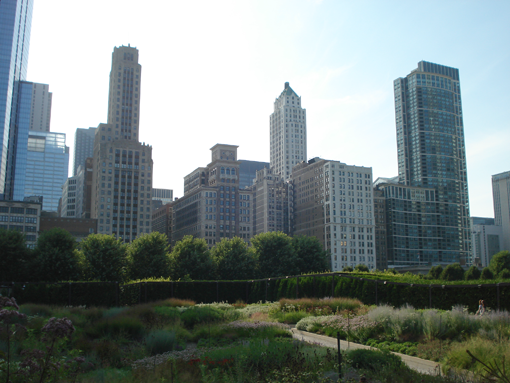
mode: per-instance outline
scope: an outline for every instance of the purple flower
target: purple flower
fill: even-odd
[[[46,341],[52,339],[59,338],[63,338],[68,336],[72,334],[75,330],[75,329],[71,321],[67,318],[56,318],[54,317],[49,319],[46,325],[40,330],[44,333],[43,340]]]

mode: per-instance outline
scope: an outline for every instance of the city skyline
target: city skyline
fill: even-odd
[[[42,2],[35,0],[27,80],[49,84],[53,94],[52,131],[67,133],[70,143],[77,128],[93,127],[107,120],[107,82],[112,46],[130,45],[138,48],[144,67],[144,96],[141,103],[140,141],[152,144],[155,166],[154,187],[174,189],[174,196],[182,196],[182,176],[207,161],[207,149],[218,142],[239,146],[239,159],[269,161],[269,119],[275,98],[281,91],[282,83],[289,82],[297,92],[307,113],[308,159],[318,156],[374,169],[374,179],[398,175],[393,92],[393,80],[404,75],[421,60],[458,68],[461,76],[471,216],[492,216],[491,175],[509,170],[504,160],[510,138],[509,122],[504,117],[504,106],[509,104],[509,96],[505,93],[510,81],[504,70],[509,64],[510,56],[499,48],[509,44],[510,27],[503,22],[510,5],[498,2],[437,4],[428,10],[419,5],[369,2],[372,6],[326,2],[290,2],[242,4],[233,2],[201,3],[199,7],[183,4],[158,2],[158,13],[154,14],[154,7],[117,7],[115,2],[100,6],[79,7],[58,1]],[[84,32],[91,20],[107,26],[98,34]],[[80,73],[80,88],[71,80]],[[444,14],[457,13],[446,24]],[[123,22],[138,17],[140,23]],[[193,143],[194,149],[190,156],[188,143]],[[186,158],[186,168],[181,167],[182,158]],[[181,139],[186,145],[174,144]],[[161,44],[163,37],[169,44]]]

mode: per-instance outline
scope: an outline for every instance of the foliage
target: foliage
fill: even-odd
[[[369,270],[367,266],[363,264],[359,264],[355,266],[354,271],[359,272],[369,272]]]
[[[81,255],[76,249],[76,242],[73,236],[66,230],[59,228],[55,228],[44,232],[39,236],[35,250],[36,257],[33,267],[34,272],[39,276],[37,280],[42,280],[50,282],[54,282],[70,280],[80,280],[82,276],[83,262]]]
[[[225,237],[211,249],[211,256],[216,266],[217,277],[221,280],[244,280],[254,278],[256,275],[257,261],[255,253],[249,249],[246,243],[240,237],[235,237],[231,239]]]
[[[350,266],[344,266],[342,271],[345,272],[352,272],[353,270],[354,269]]]
[[[465,275],[465,279],[468,280],[476,280],[480,279],[481,273],[477,266],[472,265],[466,272]]]
[[[214,272],[213,263],[208,250],[208,246],[205,240],[200,238],[194,238],[191,236],[186,236],[181,240],[176,243],[170,255],[171,275],[172,279],[177,280],[186,276],[188,276],[193,280],[209,280],[214,279]]]
[[[100,338],[108,335],[116,337],[120,337],[125,336],[132,340],[139,340],[142,338],[144,331],[143,325],[140,319],[128,316],[117,316],[119,317],[106,318],[97,322],[87,330],[87,335],[93,338]]]
[[[322,245],[316,237],[311,237],[302,235],[300,236],[295,236],[291,238],[291,242],[296,259],[297,268],[301,274],[315,272],[322,272],[330,269],[330,259],[327,252],[323,250]]]
[[[510,279],[510,270],[505,268],[506,269],[500,270],[502,271],[498,274],[498,278],[501,279]]]
[[[169,277],[169,256],[168,252],[169,246],[167,236],[161,233],[155,232],[141,236],[132,241],[128,248],[129,270],[129,275],[132,280],[147,278],[158,276],[165,277]]]
[[[159,330],[152,330],[145,338],[145,346],[149,354],[152,355],[161,354],[166,352],[173,351],[178,345],[175,331]]]
[[[289,275],[295,275],[299,273],[299,269],[296,260],[291,238],[282,232],[268,232],[256,235],[251,240],[252,245],[259,262],[260,277],[275,277]]]
[[[1,251],[0,262],[0,282],[21,281],[31,280],[30,279],[29,267],[32,260],[32,250],[27,248],[24,233],[17,231],[0,229],[0,247]]]
[[[362,349],[357,349],[348,352],[347,357],[350,361],[350,363],[353,367],[366,370],[378,371],[384,368],[389,368],[394,371],[397,371],[405,368],[405,365],[401,358],[387,351],[377,351]]]
[[[510,271],[510,251],[506,250],[504,250],[494,255],[491,259],[489,264],[489,268],[490,268],[494,275],[498,275],[503,269],[509,269]]]
[[[120,239],[115,239],[114,235],[95,234],[91,234],[80,243],[81,250],[85,259],[85,274],[88,280],[109,281],[117,281],[121,282],[126,279],[128,262],[126,251],[126,247]]]
[[[436,265],[438,266],[433,266],[429,271],[427,275],[430,279],[432,279],[436,280],[440,279],[443,269],[441,265]]]
[[[481,275],[481,279],[484,280],[490,280],[494,279],[494,275],[492,271],[489,267],[486,267],[482,270]]]
[[[455,264],[450,264],[446,266],[444,270],[442,272],[440,277],[442,280],[449,281],[459,281],[464,279],[464,271],[462,267],[461,267],[459,263],[453,263]]]

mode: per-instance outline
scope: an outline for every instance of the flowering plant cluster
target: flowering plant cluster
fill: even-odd
[[[308,308],[307,308],[306,312],[312,314],[310,315],[319,316],[323,316],[332,315],[333,313],[331,307],[327,306],[312,306]]]

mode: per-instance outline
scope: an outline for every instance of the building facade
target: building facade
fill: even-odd
[[[62,133],[31,131],[28,138],[27,155],[27,161],[25,177],[25,184],[24,193],[25,197],[36,196],[43,196],[43,202],[42,210],[56,212],[58,211],[59,201],[62,196],[62,187],[65,183],[68,175],[69,153],[69,149],[66,145],[66,135]]]
[[[258,171],[265,168],[269,168],[269,163],[265,162],[254,161],[244,160],[240,160],[239,177],[239,185],[240,189],[244,189],[253,185],[254,180],[256,177]]]
[[[0,201],[0,229],[21,231],[20,232],[24,232],[27,245],[32,248],[35,247],[40,229],[41,203],[35,202],[7,201]]]
[[[303,162],[294,167],[292,174],[292,182],[294,186],[294,222],[293,235],[303,235],[316,237],[331,256],[331,271],[338,271],[347,266],[353,267],[359,264],[363,264],[375,270],[376,262],[374,209],[372,183],[372,168],[348,165],[340,162],[315,158],[307,162]]]
[[[161,233],[166,235],[170,244],[171,240],[172,218],[172,207],[171,202],[167,204],[163,205],[157,209],[152,211],[152,231]]]
[[[92,128],[84,129],[80,128],[76,129],[74,141],[73,164],[73,176],[77,175],[79,166],[85,166],[86,159],[93,156],[94,143],[96,128],[90,127]]]
[[[286,81],[284,90],[274,102],[274,111],[270,117],[270,167],[274,169],[275,174],[280,174],[286,180],[290,179],[293,167],[300,162],[307,160],[307,137],[306,110],[302,108],[301,97],[297,95]]]
[[[388,267],[393,268],[405,267],[413,265],[422,265],[437,264],[441,262],[439,258],[440,244],[440,231],[436,224],[440,217],[435,189],[409,186],[399,183],[398,177],[392,178],[380,178],[374,183],[375,191],[380,191],[385,201],[385,214],[387,257]]]
[[[211,148],[211,162],[205,167],[198,168],[184,178],[184,196],[174,201],[171,205],[173,211],[172,228],[172,245],[188,234],[198,238],[204,238],[210,247],[223,238],[232,238],[236,236],[248,241],[253,234],[253,225],[251,211],[252,196],[249,190],[239,190],[239,162],[237,158],[237,146],[233,145],[217,144]]]
[[[91,218],[92,202],[92,192],[93,170],[93,159],[88,157],[85,161],[85,165],[79,165],[76,177],[76,218]]]
[[[160,206],[173,202],[173,190],[169,189],[164,189],[154,188],[153,187],[152,192],[153,208],[156,204],[156,200],[157,202],[158,200],[161,205]]]
[[[17,139],[17,134],[15,120],[20,82],[26,80],[33,8],[33,0],[6,0],[0,2],[0,24],[1,28],[0,39],[0,50],[2,55],[0,59],[0,199],[12,199],[12,190],[7,192],[8,166],[13,161],[9,157]]]
[[[437,258],[439,262],[449,263],[466,261],[470,254],[470,230],[468,189],[462,105],[458,69],[448,67],[424,61],[420,61],[417,68],[404,78],[394,80],[395,107],[399,173],[399,182],[407,186],[429,188],[435,189],[435,197],[438,203],[438,212],[436,225],[438,241]]]
[[[472,248],[473,256],[472,254],[473,264],[482,267],[487,267],[489,264],[493,256],[502,250],[503,240],[504,240],[503,235],[502,226],[496,226],[494,218],[475,217],[471,217],[472,239]]]
[[[97,229],[98,223],[96,219],[90,219],[66,217],[60,217],[42,216],[40,226],[40,233],[56,228],[60,228],[66,230],[74,237],[76,241],[80,242],[91,234],[97,233]]]
[[[60,205],[60,212],[59,216],[61,217],[78,218],[77,207],[77,199],[78,177],[74,176],[68,178],[62,187],[62,197]]]
[[[388,268],[387,234],[386,219],[386,201],[383,190],[373,189],[374,209],[375,236],[376,258],[376,268],[379,270],[384,270]]]
[[[253,235],[269,232],[281,231],[286,234],[290,235],[293,206],[292,191],[293,189],[292,184],[284,181],[280,174],[275,174],[273,169],[264,168],[256,172],[256,180],[250,189],[252,191],[253,231]]]
[[[495,225],[501,226],[502,234],[502,250],[506,250],[510,251],[510,171],[498,174],[492,176],[493,199],[495,220]]]
[[[152,218],[151,211],[153,163],[151,146],[139,142],[139,108],[141,85],[141,66],[138,62],[138,49],[128,46],[114,47],[110,77],[108,115],[108,123],[99,125],[95,133],[92,170],[93,169],[91,208],[91,218],[98,218],[98,233],[112,234],[126,242],[130,242],[140,235],[151,232]]]

